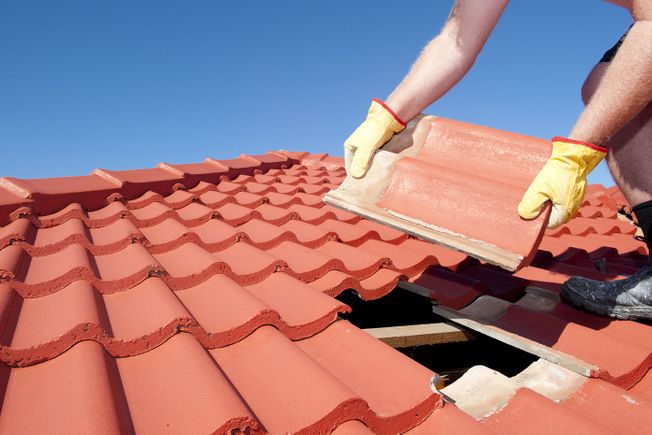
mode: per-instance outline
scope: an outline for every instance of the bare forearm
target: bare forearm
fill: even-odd
[[[473,58],[460,50],[456,45],[455,41],[445,35],[439,35],[427,45],[408,74],[387,99],[387,103],[397,114],[402,120],[410,120],[443,95],[462,79],[473,63]]]
[[[639,20],[634,24],[608,68],[596,91],[578,120],[570,135],[570,138],[599,145],[603,145],[628,122],[642,110],[652,99],[652,20]]]
[[[402,120],[408,121],[442,96],[464,77],[471,67],[509,0],[457,0],[446,24],[438,36],[427,45],[408,74],[387,99],[387,103]]]

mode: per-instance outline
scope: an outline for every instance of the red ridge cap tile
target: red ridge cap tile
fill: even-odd
[[[188,181],[187,185],[195,184],[201,182],[217,183],[220,176],[228,174],[228,168],[224,168],[222,171],[218,166],[203,162],[202,163],[180,164],[161,163],[158,165],[164,166],[170,170],[175,170],[184,176]]]
[[[226,173],[225,175],[231,172],[231,168],[226,164],[219,160],[214,159],[209,157],[204,160],[203,163],[212,166],[218,170],[218,171]]]
[[[0,186],[8,190],[11,194],[20,198],[19,202],[29,201],[30,207],[35,214],[53,213],[71,202],[81,202],[91,208],[98,208],[106,205],[106,197],[110,194],[116,192],[121,188],[121,184],[106,180],[95,175],[25,180],[9,177],[0,178]]]
[[[121,187],[120,191],[123,196],[128,199],[140,196],[148,190],[153,190],[163,194],[167,194],[172,191],[172,186],[177,183],[183,183],[184,179],[176,170],[172,171],[164,167],[114,171],[103,169],[94,169],[93,174],[106,180],[121,183]]]
[[[243,155],[239,157],[234,159],[227,159],[215,160],[224,166],[228,167],[230,171],[238,170],[238,173],[247,173],[252,174],[254,168],[257,168],[260,164],[256,161]]]
[[[278,154],[285,156],[289,159],[300,161],[305,157],[311,154],[308,152],[290,151],[284,150],[280,150],[279,149]]]

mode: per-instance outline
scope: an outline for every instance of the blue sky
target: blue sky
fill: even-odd
[[[372,97],[385,98],[402,78],[424,45],[440,30],[453,1],[243,1],[40,1],[0,2],[0,147],[4,163],[0,174],[28,178],[86,174],[96,167],[123,169],[151,167],[159,162],[186,163],[278,149],[304,150],[341,155],[341,143],[363,118]],[[568,134],[582,107],[578,89],[594,64],[619,37],[632,20],[625,10],[598,0],[520,1],[510,3],[474,68],[458,86],[425,112],[540,137]],[[604,164],[593,173],[589,181],[613,184]]]

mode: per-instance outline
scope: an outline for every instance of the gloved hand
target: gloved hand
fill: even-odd
[[[383,146],[395,134],[403,130],[406,125],[390,108],[381,101],[377,99],[373,99],[366,119],[349,137],[344,143],[345,161],[346,171],[355,178],[362,178],[366,173],[372,156],[375,150]]]
[[[586,190],[586,177],[607,154],[607,149],[587,143],[559,137],[552,138],[553,148],[551,156],[529,187],[518,207],[518,214],[525,219],[532,219],[538,216],[544,204],[549,199],[552,203],[552,209],[547,228],[555,228],[562,224],[567,222],[574,216],[581,204]]]

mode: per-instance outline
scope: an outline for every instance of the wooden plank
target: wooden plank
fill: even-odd
[[[363,329],[364,331],[383,342],[395,348],[399,348],[430,345],[436,344],[468,341],[474,339],[474,336],[466,330],[444,322],[440,323],[423,324]]]
[[[559,365],[586,377],[590,377],[599,371],[598,367],[583,361],[571,355],[567,354],[526,338],[504,330],[495,326],[485,323],[485,319],[474,320],[466,316],[473,311],[468,309],[472,304],[461,311],[457,311],[438,306],[433,306],[433,312],[453,322],[457,323],[478,333],[485,335]],[[464,314],[463,310],[467,310]]]

